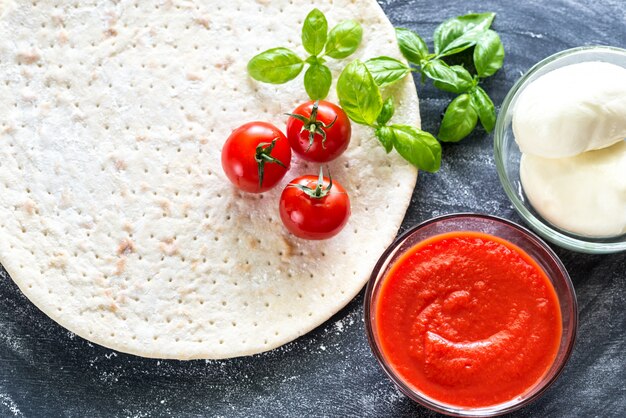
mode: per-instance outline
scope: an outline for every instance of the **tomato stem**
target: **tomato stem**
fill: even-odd
[[[283,162],[276,158],[270,155],[272,151],[275,146],[276,142],[279,138],[278,137],[273,139],[271,143],[259,143],[256,148],[255,156],[255,160],[257,163],[259,182],[259,189],[262,188],[262,185],[264,177],[264,168],[266,163],[274,163],[279,165],[283,167],[283,168],[287,168]]]
[[[317,183],[315,188],[312,188],[305,185],[296,184],[292,185],[292,186],[297,188],[306,194],[310,197],[314,199],[320,199],[328,195],[332,187],[332,179],[329,168],[327,168],[328,173],[329,183],[325,189],[323,186],[324,182],[323,169],[324,168],[320,167],[320,171]]]
[[[296,119],[304,123],[300,132],[309,131],[309,144],[305,152],[309,151],[314,142],[315,135],[317,134],[322,137],[322,148],[325,149],[326,135],[326,131],[324,130],[331,128],[337,120],[337,115],[331,123],[327,124],[317,120],[317,116],[319,105],[319,100],[314,102],[310,117],[302,116],[304,115],[287,113],[285,114]]]

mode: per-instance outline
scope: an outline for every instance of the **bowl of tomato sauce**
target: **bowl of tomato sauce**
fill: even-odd
[[[478,214],[453,214],[434,218],[412,228],[396,240],[380,258],[367,285],[364,308],[367,337],[373,352],[386,374],[405,395],[422,405],[438,412],[454,416],[496,416],[518,409],[538,398],[559,376],[572,352],[577,330],[577,305],[574,287],[564,266],[554,252],[536,235],[515,223],[494,216]]]

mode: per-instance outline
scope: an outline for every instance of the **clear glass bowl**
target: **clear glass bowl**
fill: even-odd
[[[405,395],[424,406],[438,412],[454,416],[495,416],[510,412],[526,405],[541,395],[557,378],[563,369],[571,354],[575,341],[578,319],[577,303],[574,288],[565,267],[547,244],[530,231],[510,221],[493,216],[477,214],[451,214],[431,219],[410,229],[395,241],[383,254],[376,265],[367,286],[364,304],[364,311],[366,331],[369,344],[376,358],[388,376]],[[381,350],[376,325],[376,306],[380,288],[394,262],[417,243],[434,236],[453,231],[472,231],[490,234],[508,241],[518,246],[533,258],[545,272],[554,286],[560,305],[562,320],[562,335],[557,355],[551,367],[540,381],[516,398],[507,402],[487,407],[473,408],[455,406],[440,402],[427,396],[406,382],[402,378],[387,361]]]
[[[513,135],[512,126],[512,116],[518,96],[529,84],[539,77],[551,71],[564,66],[587,61],[602,61],[612,63],[626,68],[626,50],[618,48],[602,46],[591,46],[570,49],[560,52],[542,60],[534,66],[516,82],[505,98],[500,110],[497,120],[494,137],[494,151],[497,170],[502,186],[517,212],[532,229],[547,240],[564,248],[580,252],[591,253],[611,253],[626,251],[626,234],[619,236],[607,238],[591,238],[578,235],[565,231],[553,225],[543,218],[530,204],[522,188],[519,171],[521,153]]]

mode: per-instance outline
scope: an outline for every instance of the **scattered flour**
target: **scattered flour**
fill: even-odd
[[[544,38],[544,35],[539,33],[535,33],[530,31],[523,31],[525,32],[521,32],[521,34],[527,35],[533,38],[537,38],[541,39]]]
[[[9,395],[5,393],[0,393],[0,405],[13,414],[14,417],[23,417],[24,415],[20,410],[17,405]]]

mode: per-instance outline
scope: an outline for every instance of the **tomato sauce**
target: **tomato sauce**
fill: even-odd
[[[509,242],[487,234],[468,232],[454,232],[435,236],[416,245],[398,259],[384,278],[375,305],[375,325],[383,357],[407,384],[433,400],[457,406],[472,407],[490,406],[512,400],[534,386],[544,375],[553,363],[559,347],[562,331],[560,308],[554,288],[542,268],[525,252]]]

